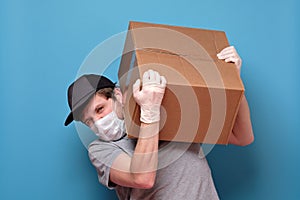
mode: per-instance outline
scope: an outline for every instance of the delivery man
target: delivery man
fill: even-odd
[[[83,75],[70,85],[68,92],[68,101],[71,111],[65,122],[66,126],[74,120],[82,122],[93,130],[99,138],[91,143],[88,148],[90,160],[96,169],[98,176],[100,182],[110,189],[115,189],[119,199],[136,199],[140,200],[161,199],[187,199],[191,200],[208,199],[210,200],[219,199],[213,181],[210,169],[206,160],[205,156],[199,156],[201,149],[199,144],[192,143],[175,161],[163,168],[158,168],[158,163],[160,162],[159,149],[164,147],[168,142],[159,142],[159,133],[160,107],[164,94],[167,81],[163,76],[152,70],[148,70],[143,74],[142,81],[138,79],[133,86],[133,93],[134,99],[141,108],[141,125],[138,139],[130,139],[126,137],[122,108],[123,104],[122,93],[110,80],[103,76],[95,75]],[[229,143],[243,146],[252,143],[253,139],[253,135],[248,105],[245,97],[243,96],[232,133],[229,139]],[[226,62],[234,62],[239,70],[241,66],[241,60],[233,46],[231,46],[221,51],[218,55],[218,59],[225,59]],[[175,152],[182,147],[183,143],[175,143],[173,150]],[[171,154],[161,159],[168,159]]]

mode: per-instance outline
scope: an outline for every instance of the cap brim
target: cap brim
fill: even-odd
[[[73,115],[73,114],[71,111],[70,113],[66,119],[64,125],[67,126],[74,120]]]

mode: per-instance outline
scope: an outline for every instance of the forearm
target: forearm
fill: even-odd
[[[121,153],[114,161],[110,170],[110,180],[116,184],[128,187],[147,189],[153,187],[155,180],[158,161],[158,151],[159,131],[160,109],[155,109],[160,107],[166,87],[166,79],[157,72],[148,69],[143,75],[142,90],[141,87],[141,80],[138,78],[132,87],[134,100],[141,108],[141,115],[140,119],[141,123],[139,137],[132,157],[125,153]]]
[[[131,160],[130,170],[134,178],[141,177],[140,175],[148,175],[145,177],[149,178],[149,176],[155,176],[151,178],[155,178],[157,166],[158,148],[159,128],[159,124],[157,121],[156,123],[146,124],[145,123],[141,123],[139,138],[136,145],[134,153]]]
[[[245,96],[243,96],[241,101],[239,109],[237,115],[235,123],[231,134],[229,139],[229,143],[232,144],[243,146],[247,145],[253,142],[254,138],[251,121],[249,108],[248,103]]]

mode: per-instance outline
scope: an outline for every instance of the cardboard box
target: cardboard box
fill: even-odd
[[[167,79],[167,86],[161,109],[160,136],[159,140],[219,144],[227,144],[229,136],[232,130],[241,99],[244,92],[244,88],[235,65],[218,59],[217,54],[224,48],[229,46],[225,33],[221,31],[208,30],[191,28],[136,22],[130,22],[118,75],[121,89],[125,96],[125,121],[127,132],[130,137],[138,137],[140,121],[140,108],[135,102],[132,95],[132,85],[137,79],[142,77],[143,73],[148,69],[152,69],[157,71]]]

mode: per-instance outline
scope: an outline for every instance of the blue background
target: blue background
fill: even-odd
[[[300,190],[298,182],[300,178],[299,133],[300,115],[299,78],[300,72],[298,64],[300,27],[299,20],[299,0],[271,1],[250,0],[246,1],[231,0],[223,1],[210,0],[202,1],[110,1],[77,1],[1,0],[0,7],[0,87],[1,92],[0,107],[1,112],[0,147],[0,199],[116,199],[115,194],[98,183],[95,170],[90,163],[84,146],[76,133],[74,124],[67,128],[62,125],[68,111],[66,96],[66,89],[74,79],[79,68],[84,59],[95,46],[112,35],[127,29],[128,21],[133,20],[223,30],[227,33],[230,43],[234,45],[243,59],[242,76],[246,89],[246,95],[250,105],[255,136],[255,142],[248,147],[218,146],[208,156],[217,189],[221,199],[300,199]]]

